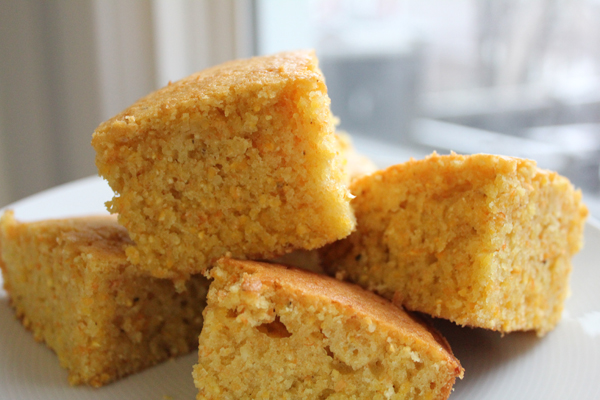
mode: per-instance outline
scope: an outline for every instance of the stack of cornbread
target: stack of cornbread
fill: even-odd
[[[568,288],[571,256],[580,249],[586,211],[579,192],[562,176],[538,169],[532,161],[492,155],[436,155],[374,172],[368,161],[356,156],[347,137],[335,134],[325,83],[313,52],[294,52],[231,62],[200,72],[154,92],[98,127],[92,139],[99,171],[116,193],[107,208],[117,216],[20,223],[7,211],[0,222],[0,264],[11,302],[23,324],[57,353],[73,384],[102,385],[199,346],[199,360],[192,373],[199,399],[259,398],[264,399],[446,399],[463,370],[443,336],[403,308],[465,324],[499,331],[536,330],[541,336],[558,323]]]

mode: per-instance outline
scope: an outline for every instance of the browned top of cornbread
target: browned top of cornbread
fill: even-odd
[[[467,175],[462,176],[455,174],[458,169],[469,170],[469,179],[492,180],[498,175],[504,175],[513,173],[519,170],[527,171],[530,176],[535,173],[556,174],[536,168],[536,161],[506,156],[486,154],[461,155],[453,152],[448,155],[440,155],[434,152],[423,159],[416,160],[412,158],[406,162],[394,165],[376,172],[369,176],[362,177],[353,182],[352,187],[358,189],[370,184],[373,180],[382,182],[382,184],[390,183],[396,183],[398,176],[409,171],[412,177],[421,178],[423,184],[434,187],[438,184],[443,182],[449,184],[459,179],[467,180]]]
[[[230,270],[235,269],[251,274],[251,278],[244,281],[242,288],[249,291],[259,290],[263,283],[272,286],[281,286],[304,295],[324,298],[344,306],[348,311],[357,316],[370,319],[397,332],[402,336],[408,336],[414,338],[418,342],[438,347],[445,354],[449,363],[461,369],[459,361],[455,358],[446,340],[432,329],[428,329],[414,320],[405,311],[371,292],[365,290],[356,285],[341,281],[333,278],[297,268],[251,261],[241,261],[228,258],[221,258],[216,265]]]
[[[6,211],[0,219],[0,240],[18,240],[24,237],[34,238],[42,243],[46,241],[58,242],[63,245],[66,251],[70,251],[89,254],[108,261],[116,259],[125,260],[125,253],[124,246],[132,243],[126,231],[122,226],[118,225],[116,216],[95,216],[65,219],[47,220],[36,222],[21,223],[16,220],[12,211]]]
[[[500,155],[484,154],[462,155],[452,152],[448,155],[440,155],[434,152],[423,159],[416,160],[412,157],[409,161],[391,166],[373,173],[372,177],[366,176],[353,182],[353,187],[361,186],[373,179],[384,182],[394,182],[399,174],[411,171],[413,176],[424,178],[423,183],[434,187],[436,183],[445,182],[450,183],[467,176],[456,176],[456,169],[463,169],[468,170],[470,174],[469,179],[479,178],[483,180],[496,177],[501,174],[510,174],[518,171],[531,175],[538,173],[546,175],[559,175],[553,172],[537,168],[536,162],[532,160]]]
[[[222,102],[236,92],[259,89],[264,86],[264,96],[269,96],[271,91],[265,88],[284,85],[292,79],[317,80],[320,85],[319,89],[326,93],[326,87],[318,67],[318,62],[314,51],[296,51],[281,53],[266,57],[256,57],[249,60],[235,60],[198,72],[148,95],[114,117],[101,124],[95,132],[93,142],[98,135],[107,134],[119,136],[124,135],[131,135],[144,131],[144,126],[160,115],[176,115],[189,108],[197,112],[207,111],[212,107],[222,106]],[[113,129],[135,123],[138,130],[128,130],[121,131]]]
[[[374,185],[390,194],[407,189],[397,183],[407,179],[419,181],[419,186],[410,188],[411,192],[429,190],[435,193],[432,197],[451,195],[451,193],[444,193],[444,188],[451,187],[454,194],[472,188],[476,182],[482,183],[474,196],[484,196],[492,200],[503,192],[515,190],[506,180],[515,176],[522,184],[531,186],[532,182],[538,182],[541,186],[552,182],[558,190],[570,196],[574,193],[578,206],[577,215],[571,215],[572,223],[581,226],[588,214],[587,208],[581,201],[581,192],[574,190],[568,179],[555,172],[538,168],[536,162],[532,160],[506,156],[486,154],[460,155],[453,152],[449,155],[440,155],[434,153],[421,160],[411,159],[407,162],[392,166],[356,180],[350,186],[350,191],[357,197],[351,202],[357,214],[363,211],[375,212],[379,210],[387,212],[397,210],[400,205],[393,203],[397,200],[392,195],[377,199],[381,206],[376,210],[372,210],[369,201]],[[485,211],[486,218],[493,219],[498,228],[506,223],[502,205],[491,201]],[[568,248],[571,255],[578,252],[583,244],[579,230],[573,230],[568,236]],[[363,230],[364,226],[359,226],[357,230]],[[528,204],[529,208],[535,204]],[[535,211],[532,207],[531,212]]]

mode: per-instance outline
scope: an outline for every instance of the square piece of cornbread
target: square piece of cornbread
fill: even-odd
[[[195,384],[199,391],[197,400],[212,399],[226,400],[241,399],[447,399],[457,376],[462,378],[463,370],[443,338],[388,301],[357,286],[322,275],[290,267],[224,258],[209,273],[214,280],[209,289],[204,327],[200,336],[199,361],[193,372]]]
[[[119,214],[119,222],[126,227],[135,243],[126,250],[130,262],[150,270],[154,276],[184,279],[191,274],[202,270],[227,252],[236,258],[269,259],[297,249],[313,249],[347,236],[355,226],[338,144],[334,135],[334,125],[324,80],[313,51],[298,51],[229,62],[197,73],[154,92],[98,127],[94,133],[92,143],[97,153],[96,162],[99,172],[117,194],[108,204],[110,211]]]
[[[185,285],[185,291],[178,293],[172,281],[154,278],[127,261],[124,246],[131,244],[125,229],[117,224],[116,217],[93,217],[26,223],[18,223],[11,212],[6,212],[0,220],[0,262],[6,291],[18,317],[26,328],[32,331],[36,340],[44,342],[57,354],[61,365],[69,371],[69,383],[74,384],[88,384],[97,387],[170,358],[187,353],[197,347],[197,339],[202,327],[202,312],[205,305],[208,282],[202,275],[193,276]]]
[[[351,185],[351,191],[357,197],[351,202],[357,217],[357,231],[347,238],[324,249],[321,253],[324,268],[330,273],[360,284],[407,308],[451,320],[461,325],[467,325],[508,332],[516,330],[535,330],[540,336],[555,326],[561,317],[571,269],[571,258],[582,246],[583,228],[588,209],[581,203],[581,192],[575,190],[567,179],[555,173],[539,169],[534,162],[522,159],[483,154],[464,156],[455,154],[440,156],[435,153],[425,159],[397,165],[358,180]]]

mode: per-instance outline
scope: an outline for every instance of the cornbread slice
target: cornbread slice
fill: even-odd
[[[355,225],[337,142],[325,84],[314,53],[299,51],[230,62],[202,71],[150,94],[97,128],[91,141],[97,153],[96,162],[99,172],[109,183],[117,195],[108,204],[109,211],[119,214],[119,222],[126,227],[135,243],[126,250],[129,261],[150,270],[154,276],[184,279],[191,274],[203,270],[226,252],[237,258],[267,259],[279,256],[296,249],[313,249],[349,235]]]
[[[193,369],[194,382],[199,391],[197,399],[443,399],[448,397],[456,377],[462,377],[463,371],[444,339],[386,300],[357,286],[295,268],[223,258],[209,273],[213,279],[208,296],[204,327],[200,336],[199,363]]]
[[[358,180],[351,185],[351,191],[356,197],[352,202],[357,217],[358,229],[351,236],[324,249],[321,254],[324,268],[329,272],[358,283],[407,308],[451,320],[457,323],[506,332],[518,330],[535,330],[541,336],[553,328],[560,319],[564,300],[567,295],[572,256],[581,248],[584,222],[588,211],[581,201],[581,192],[575,190],[568,180],[555,173],[538,169],[534,161],[483,154],[464,156],[455,154],[440,156],[435,153],[425,159],[397,165]]]
[[[26,328],[32,331],[36,340],[45,342],[58,356],[61,365],[69,371],[69,383],[74,384],[88,384],[97,387],[170,358],[187,353],[196,347],[202,324],[202,312],[205,305],[208,282],[202,275],[193,276],[186,284],[186,292],[176,293],[173,282],[150,277],[127,261],[123,247],[131,243],[125,229],[118,225],[114,217],[94,217],[27,223],[18,223],[11,212],[6,212],[0,220],[0,265],[3,275],[5,288],[18,317]]]

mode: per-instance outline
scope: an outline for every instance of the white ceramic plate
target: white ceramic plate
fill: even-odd
[[[567,302],[563,320],[556,329],[541,339],[530,333],[514,333],[502,337],[498,334],[477,329],[463,329],[442,321],[435,322],[448,340],[465,369],[465,378],[457,383],[451,399],[461,400],[502,399],[557,399],[600,400],[600,286],[600,224],[592,220],[586,226],[584,250],[575,257],[571,284],[572,295]],[[196,392],[190,375],[197,356],[193,354],[168,362],[99,389],[84,387],[70,387],[67,383],[67,374],[59,365],[56,356],[43,345],[35,342],[30,332],[26,331],[15,318],[5,293],[0,290],[0,399],[23,400],[119,399],[128,400],[140,399],[173,400],[194,399]],[[101,178],[93,177],[73,182],[41,193],[11,205],[17,218],[24,221],[106,213],[103,203],[112,197],[112,192]],[[381,155],[392,150],[356,140],[357,146],[383,166],[392,163],[394,154]]]

